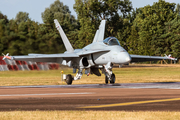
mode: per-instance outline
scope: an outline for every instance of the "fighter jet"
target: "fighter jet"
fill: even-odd
[[[53,62],[68,66],[72,68],[76,74],[76,70],[78,70],[77,74],[74,77],[70,74],[66,75],[64,79],[68,85],[71,85],[74,80],[80,80],[84,72],[84,69],[87,75],[91,74],[95,74],[97,76],[101,76],[101,74],[105,74],[105,83],[107,84],[109,83],[114,84],[115,82],[115,75],[112,70],[113,66],[113,64],[120,64],[118,65],[128,64],[131,62],[142,62],[146,61],[163,60],[170,60],[174,59],[169,57],[171,56],[162,57],[158,56],[150,56],[134,55],[130,55],[120,44],[117,38],[113,37],[109,37],[105,39],[104,40],[105,29],[105,25],[106,21],[104,20],[101,21],[99,28],[96,32],[95,36],[92,43],[88,45],[81,49],[73,49],[73,48],[58,21],[55,18],[54,22],[56,27],[59,32],[65,46],[66,50],[64,53],[58,54],[30,54],[23,56],[9,56],[8,57],[9,53],[5,55],[3,59],[17,60],[22,61],[45,62]]]

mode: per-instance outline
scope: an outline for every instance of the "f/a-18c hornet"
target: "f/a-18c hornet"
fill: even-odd
[[[88,45],[81,49],[73,49],[73,48],[58,21],[55,19],[54,21],[55,25],[61,36],[66,49],[67,50],[63,53],[59,54],[30,54],[23,56],[9,56],[8,57],[9,53],[5,55],[3,59],[17,60],[22,61],[45,62],[53,62],[57,63],[71,67],[74,71],[79,70],[74,78],[71,74],[66,75],[65,80],[68,85],[72,84],[73,80],[77,80],[81,79],[84,70],[87,75],[92,74],[94,74],[98,76],[101,76],[101,72],[99,71],[100,69],[104,75],[105,73],[105,82],[107,85],[109,81],[112,84],[116,83],[115,82],[115,74],[112,72],[113,64],[120,64],[118,65],[128,64],[131,62],[142,62],[146,61],[165,60],[176,60],[176,59],[169,56],[162,57],[158,56],[149,56],[135,55],[131,55],[122,47],[121,46],[117,38],[113,37],[109,37],[105,39],[104,40],[105,25],[106,21],[102,20],[98,30],[97,30],[94,38],[92,43]]]

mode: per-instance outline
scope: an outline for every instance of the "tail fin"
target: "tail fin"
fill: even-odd
[[[104,40],[104,38],[105,26],[106,20],[102,20],[100,24],[99,28],[96,32],[95,36],[93,40],[93,42],[99,42]]]
[[[64,32],[57,19],[55,19],[54,22],[56,27],[59,32],[64,44],[67,51],[68,52],[73,52],[74,50],[67,37]]]

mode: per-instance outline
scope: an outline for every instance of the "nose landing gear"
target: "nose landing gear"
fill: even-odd
[[[112,84],[116,83],[115,82],[115,75],[114,73],[111,75],[110,82]]]
[[[113,65],[111,62],[108,62],[108,64],[103,66],[105,67],[102,69],[102,73],[106,74],[105,75],[105,82],[107,85],[109,80],[111,84],[114,84],[115,82],[115,75],[116,74],[112,73],[112,69]]]
[[[107,77],[109,76],[105,76],[105,84],[108,84],[109,80],[111,84],[114,84],[115,82],[115,74],[113,72],[110,78]]]

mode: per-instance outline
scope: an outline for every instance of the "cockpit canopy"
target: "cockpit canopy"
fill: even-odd
[[[110,45],[119,45],[120,47],[120,44],[117,38],[113,37],[110,37],[106,38],[103,42],[104,44],[112,46]]]

